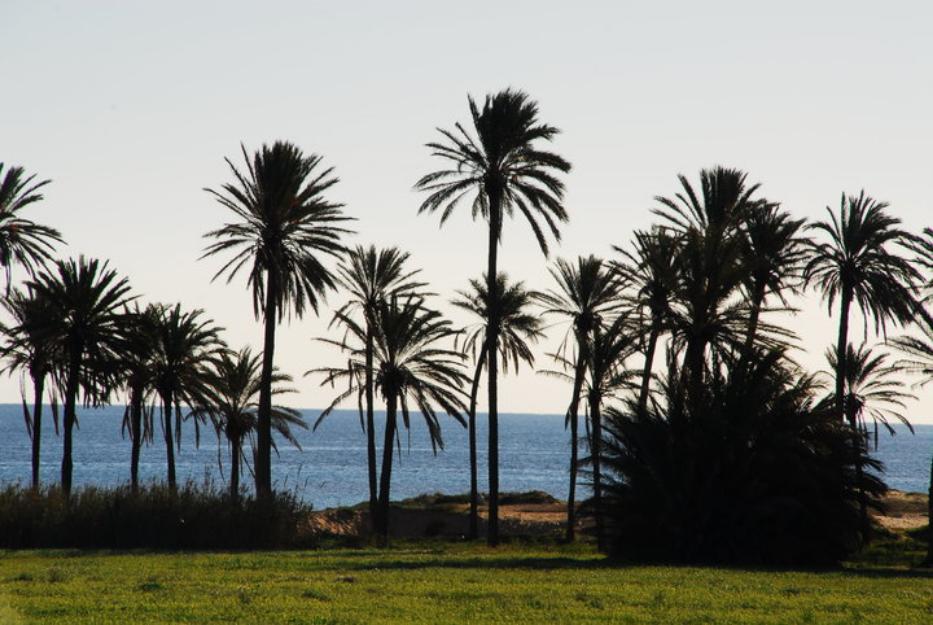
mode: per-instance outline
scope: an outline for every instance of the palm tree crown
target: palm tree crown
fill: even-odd
[[[20,211],[29,205],[41,201],[43,197],[40,190],[52,181],[46,180],[35,182],[35,175],[25,176],[23,167],[8,167],[4,174],[4,164],[0,161],[0,264],[6,273],[7,291],[11,283],[11,268],[14,263],[22,265],[31,276],[37,269],[43,267],[50,258],[55,243],[62,243],[63,239],[58,231],[52,228],[38,224],[21,216]]]

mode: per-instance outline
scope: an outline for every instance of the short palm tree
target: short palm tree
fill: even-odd
[[[472,134],[458,123],[453,131],[440,129],[443,141],[428,144],[434,155],[444,160],[448,167],[423,176],[415,185],[416,189],[429,193],[418,212],[440,212],[442,225],[465,196],[472,195],[472,216],[487,221],[488,228],[487,269],[487,293],[495,293],[495,281],[498,275],[498,252],[505,217],[520,213],[531,228],[542,251],[548,253],[547,230],[556,241],[560,236],[558,224],[568,219],[563,203],[564,185],[556,174],[570,172],[570,163],[557,154],[540,148],[540,143],[552,141],[560,130],[539,121],[537,103],[521,91],[506,89],[486,97],[481,108],[472,98],[468,98],[473,128]],[[498,366],[499,316],[498,306],[492,306],[491,332],[487,332],[489,441],[489,521],[487,538],[490,545],[498,544]]]
[[[402,422],[407,429],[410,425],[410,408],[416,408],[423,418],[434,450],[444,447],[437,407],[465,426],[462,414],[464,408],[462,387],[469,381],[462,368],[463,355],[458,351],[444,347],[442,343],[457,334],[439,312],[427,309],[419,299],[409,298],[402,302],[395,300],[380,304],[377,311],[378,331],[375,342],[377,367],[375,383],[386,402],[386,419],[380,480],[378,531],[385,541],[389,537],[389,508],[393,450],[398,440],[398,417],[401,410]]]
[[[503,373],[508,373],[510,364],[517,374],[521,361],[533,366],[534,356],[530,345],[543,338],[543,325],[539,317],[529,310],[539,294],[526,289],[522,281],[510,283],[506,274],[501,271],[496,281],[496,294],[490,299],[487,289],[488,282],[485,276],[480,280],[470,279],[470,290],[457,292],[459,297],[450,302],[455,306],[470,313],[476,322],[464,330],[463,351],[471,355],[475,364],[471,387],[468,414],[468,426],[470,469],[470,510],[469,537],[475,539],[478,535],[478,504],[479,498],[477,472],[476,408],[479,385],[486,362],[487,353],[484,348],[489,324],[489,304],[491,300],[499,302],[500,312],[500,339],[498,345]]]
[[[402,297],[415,292],[425,285],[413,278],[420,270],[409,271],[405,266],[410,254],[393,247],[378,249],[372,245],[368,247],[358,246],[350,250],[337,267],[337,280],[349,296],[349,301],[338,310],[333,322],[339,323],[351,313],[357,311],[362,315],[365,332],[364,392],[365,406],[365,425],[367,437],[367,455],[371,519],[375,519],[378,497],[376,444],[375,440],[373,379],[374,375],[374,326],[373,317],[380,302],[396,297]]]
[[[219,436],[226,438],[230,451],[230,497],[236,500],[239,496],[241,467],[243,460],[243,443],[252,438],[256,428],[259,392],[261,384],[261,355],[253,354],[247,346],[236,353],[223,351],[211,361],[209,377],[210,391],[206,397],[207,403],[195,406],[192,411],[193,415],[207,417],[213,422]],[[273,404],[272,415],[272,427],[282,437],[297,448],[301,448],[291,428],[308,428],[297,410]],[[273,396],[293,392],[292,388],[283,385],[292,383],[292,377],[276,370],[273,374]]]
[[[644,362],[638,400],[639,411],[645,410],[649,396],[654,358],[660,336],[670,328],[672,299],[679,279],[676,260],[679,254],[680,238],[671,230],[656,227],[647,232],[635,231],[632,252],[615,246],[614,250],[623,257],[620,261],[613,262],[613,269],[619,273],[631,294],[626,297],[627,303],[643,328],[641,334],[647,337],[644,343]]]
[[[296,145],[285,142],[277,142],[270,146],[265,145],[250,158],[243,146],[246,171],[241,171],[227,158],[227,162],[235,179],[218,190],[207,189],[220,204],[232,212],[237,220],[205,234],[212,241],[202,257],[229,253],[233,256],[221,267],[214,279],[225,274],[229,283],[245,266],[249,266],[248,284],[252,291],[254,314],[264,320],[263,367],[257,420],[257,455],[255,471],[257,497],[264,498],[271,494],[271,396],[276,324],[293,312],[299,319],[309,307],[315,314],[326,291],[336,286],[333,274],[323,261],[328,257],[338,257],[345,251],[340,239],[349,231],[340,226],[349,219],[341,211],[342,205],[330,201],[324,196],[338,181],[331,168],[321,168],[322,157],[315,154],[306,157]]]
[[[203,310],[182,311],[180,303],[172,307],[162,307],[155,330],[155,346],[149,365],[152,378],[152,386],[161,403],[162,423],[167,455],[168,484],[171,491],[175,491],[177,487],[175,460],[175,447],[181,444],[182,405],[197,406],[207,403],[211,390],[210,360],[225,349],[219,337],[220,329],[209,319],[205,319]],[[199,421],[196,417],[194,424],[199,434]]]
[[[147,402],[154,390],[153,361],[158,345],[159,336],[158,332],[162,318],[163,310],[161,306],[150,304],[143,308],[136,305],[124,313],[124,325],[119,352],[119,367],[124,386],[128,395],[128,402],[124,413],[123,426],[124,432],[128,432],[131,444],[131,456],[130,471],[132,492],[137,494],[139,485],[139,464],[141,448],[143,443],[151,444],[153,435],[152,420],[152,408]]]
[[[58,230],[36,223],[21,216],[19,212],[26,207],[42,200],[41,189],[50,183],[50,179],[35,182],[35,175],[26,176],[23,167],[5,167],[0,161],[0,263],[6,275],[6,288],[8,294],[11,286],[11,269],[14,264],[22,265],[31,276],[49,261],[55,244],[64,242]]]
[[[578,464],[578,416],[580,399],[595,335],[600,328],[609,325],[622,304],[621,296],[623,284],[618,273],[614,272],[604,260],[591,255],[578,258],[575,264],[559,258],[549,270],[558,287],[541,294],[538,299],[546,314],[556,316],[570,322],[570,327],[556,355],[558,360],[572,362],[573,376],[573,388],[565,424],[571,431],[570,481],[567,512],[567,540],[573,540],[575,533],[575,498]],[[566,351],[571,346],[577,355],[571,360],[566,357]]]
[[[837,412],[844,418],[845,385],[848,375],[847,353],[850,309],[853,303],[862,311],[867,331],[868,316],[873,319],[876,331],[884,331],[888,322],[905,323],[914,318],[918,305],[915,295],[917,283],[922,277],[909,259],[898,253],[896,248],[910,245],[917,238],[899,227],[900,220],[887,213],[888,204],[871,199],[863,191],[857,196],[842,196],[838,215],[828,208],[829,220],[813,223],[810,227],[827,240],[811,243],[803,273],[806,284],[816,286],[821,292],[829,308],[839,299],[839,326],[836,352],[839,356],[837,361],[835,393]]]
[[[109,368],[116,361],[123,329],[123,310],[130,300],[130,287],[126,278],[121,278],[107,263],[81,256],[78,260],[60,260],[28,282],[27,286],[36,296],[55,303],[55,314],[37,327],[37,335],[60,350],[62,363],[64,413],[63,418],[63,453],[61,475],[62,488],[67,497],[71,493],[73,469],[73,431],[76,419],[76,405],[80,391],[94,402],[102,400],[112,387],[113,378]]]
[[[23,396],[24,417],[32,445],[31,456],[32,468],[31,482],[33,490],[38,490],[40,481],[40,464],[43,402],[45,397],[46,385],[60,364],[60,356],[56,344],[45,340],[41,333],[41,328],[50,323],[56,313],[56,307],[53,302],[36,296],[34,292],[14,290],[3,303],[13,322],[8,325],[0,325],[3,341],[0,352],[4,360],[4,370],[10,373],[19,372],[30,379],[33,389],[33,406],[30,414]],[[57,412],[57,398],[52,383],[49,393],[53,411]]]

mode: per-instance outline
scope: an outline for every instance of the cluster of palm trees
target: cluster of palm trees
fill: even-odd
[[[843,195],[840,208],[814,224],[793,217],[778,203],[764,198],[743,171],[719,167],[701,171],[697,187],[682,175],[675,195],[656,197],[656,225],[615,248],[613,258],[590,256],[553,262],[553,287],[534,292],[499,268],[498,253],[507,216],[526,222],[545,257],[567,219],[563,179],[571,164],[548,147],[560,130],[539,120],[538,104],[521,91],[507,89],[469,103],[470,124],[456,124],[427,146],[443,166],[417,180],[415,189],[426,194],[418,212],[439,213],[441,224],[462,204],[489,229],[486,272],[451,302],[476,321],[459,329],[429,304],[433,295],[400,249],[347,245],[349,216],[328,196],[338,179],[321,158],[284,141],[263,146],[252,155],[243,148],[243,167],[228,160],[232,181],[208,192],[227,210],[231,221],[205,235],[209,241],[203,257],[224,257],[215,277],[230,281],[245,272],[256,317],[265,324],[262,353],[230,350],[203,311],[159,304],[139,305],[127,281],[98,259],[51,260],[58,232],[20,218],[20,209],[41,199],[41,186],[14,167],[0,186],[0,259],[8,274],[3,353],[8,369],[26,373],[35,389],[32,414],[23,402],[33,443],[33,481],[37,484],[43,397],[48,392],[57,423],[57,402],[64,403],[63,489],[70,491],[72,435],[77,401],[99,405],[124,390],[128,398],[124,426],[132,443],[131,481],[135,489],[140,445],[152,441],[157,411],[168,454],[168,484],[175,486],[173,454],[183,423],[210,424],[231,446],[231,492],[237,496],[244,444],[250,440],[257,498],[272,496],[273,430],[296,444],[291,428],[304,426],[296,411],[273,405],[273,396],[290,391],[291,378],[274,367],[276,327],[287,315],[319,314],[327,292],[340,291],[347,300],[332,315],[343,336],[319,339],[346,352],[344,364],[307,371],[341,389],[318,423],[344,402],[356,401],[366,439],[370,514],[375,531],[387,537],[393,452],[415,413],[425,422],[435,449],[443,447],[441,419],[445,414],[469,429],[471,493],[470,536],[479,536],[476,411],[484,374],[488,415],[488,543],[499,543],[498,375],[534,363],[532,345],[544,339],[545,320],[568,324],[565,336],[549,356],[555,365],[543,372],[569,381],[566,423],[570,431],[568,539],[576,532],[578,471],[586,469],[594,496],[586,503],[601,548],[610,542],[604,489],[627,483],[619,442],[633,432],[626,423],[666,422],[669,438],[687,444],[695,421],[720,389],[747,388],[755,373],[765,374],[775,392],[806,376],[788,356],[796,337],[775,316],[792,312],[791,297],[814,287],[839,314],[839,337],[830,354],[833,418],[847,428],[853,450],[839,469],[855,469],[861,518],[866,521],[871,498],[864,476],[868,427],[900,418],[909,393],[895,374],[900,366],[930,377],[933,329],[924,296],[933,268],[933,233],[907,233],[885,205],[865,195]],[[865,344],[851,345],[849,325],[853,304],[876,333],[886,338],[888,326],[918,324],[923,336],[906,336],[893,342],[914,358],[896,367]],[[375,417],[377,394],[387,410],[379,466]],[[30,275],[21,289],[9,287],[9,267],[19,263]],[[818,387],[808,382],[800,398]],[[654,369],[661,354],[665,371]],[[589,454],[578,458],[582,441]]]

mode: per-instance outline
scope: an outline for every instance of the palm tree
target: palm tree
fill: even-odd
[[[655,199],[661,206],[654,210],[681,238],[680,253],[676,256],[678,279],[671,318],[674,343],[684,346],[682,372],[688,376],[690,391],[696,395],[701,393],[708,349],[731,349],[741,344],[738,338],[749,317],[746,303],[731,299],[746,280],[747,270],[741,260],[744,246],[741,229],[751,213],[761,208],[766,201],[754,198],[760,185],[747,183],[747,174],[739,170],[717,167],[711,170],[701,170],[699,194],[683,174],[678,177],[682,190],[672,198],[659,196]]]
[[[765,203],[758,208],[750,211],[742,225],[743,234],[742,241],[741,263],[747,272],[743,286],[749,302],[749,315],[744,344],[744,353],[749,355],[758,336],[759,319],[767,298],[771,296],[777,296],[785,310],[788,304],[785,294],[788,290],[795,292],[800,281],[800,274],[805,256],[805,238],[801,236],[806,221],[792,219],[787,211],[782,211],[779,204]]]
[[[147,399],[154,390],[153,361],[159,338],[158,332],[163,312],[162,306],[150,304],[141,310],[138,304],[124,314],[124,331],[122,335],[122,343],[119,351],[120,367],[124,385],[128,393],[128,403],[124,412],[123,431],[129,433],[131,445],[131,462],[130,471],[132,492],[137,494],[139,483],[139,462],[142,443],[152,444],[152,408],[146,405]]]
[[[424,419],[434,451],[444,446],[436,406],[465,426],[465,422],[461,414],[464,408],[461,387],[470,380],[462,371],[463,354],[438,344],[457,334],[439,312],[426,309],[420,299],[408,298],[402,303],[396,300],[381,303],[377,309],[378,331],[376,335],[375,352],[378,365],[375,382],[386,403],[386,419],[380,480],[378,530],[385,542],[389,538],[389,508],[393,450],[398,438],[398,413],[400,408],[404,427],[410,426],[410,407],[416,408]]]
[[[153,388],[161,401],[163,433],[166,445],[169,489],[174,492],[177,486],[174,451],[181,442],[182,405],[196,406],[205,404],[211,393],[209,361],[225,349],[218,335],[221,330],[212,321],[203,317],[204,311],[199,309],[183,312],[179,303],[173,307],[162,307],[155,330],[155,346],[150,363]],[[199,420],[195,418],[195,427],[198,432]],[[199,412],[195,417],[204,416]]]
[[[36,296],[34,292],[14,290],[3,303],[13,322],[9,325],[0,325],[4,339],[0,351],[5,361],[4,371],[11,373],[18,371],[29,376],[34,391],[32,414],[27,410],[25,396],[23,400],[24,416],[32,445],[31,456],[32,467],[31,482],[33,490],[38,490],[40,481],[39,476],[41,448],[42,412],[47,380],[54,375],[59,359],[56,345],[45,340],[41,334],[41,327],[49,323],[56,313],[54,302]],[[50,395],[53,411],[57,415],[57,399],[53,383]]]
[[[374,419],[374,394],[373,387],[374,365],[374,325],[373,316],[379,303],[390,298],[403,296],[413,293],[425,285],[412,279],[420,270],[408,271],[405,266],[410,254],[393,247],[378,250],[372,245],[368,247],[357,246],[348,252],[337,268],[337,280],[349,295],[349,301],[337,311],[332,324],[348,316],[351,311],[358,310],[363,316],[365,331],[365,344],[364,387],[366,418],[365,423],[367,438],[367,460],[368,464],[370,519],[376,518],[378,496],[377,483],[377,466]]]
[[[567,510],[567,541],[573,541],[575,533],[575,497],[578,463],[578,413],[582,390],[596,332],[602,327],[611,323],[610,317],[618,311],[621,305],[622,285],[619,274],[611,270],[608,264],[600,258],[591,255],[578,258],[575,265],[559,258],[549,270],[559,288],[541,294],[538,299],[544,308],[544,313],[562,317],[570,321],[571,327],[558,350],[557,359],[567,361],[565,354],[571,336],[576,356],[573,362],[573,388],[565,425],[571,428],[571,440],[570,481]]]
[[[634,233],[634,250],[630,252],[614,245],[613,249],[623,257],[621,261],[613,262],[613,269],[620,274],[633,293],[629,298],[629,305],[640,319],[647,317],[648,321],[641,321],[641,327],[648,326],[644,349],[644,363],[638,401],[639,410],[644,411],[648,400],[655,352],[661,335],[670,325],[672,300],[678,280],[676,259],[679,253],[680,238],[670,230],[657,227],[648,232],[638,231]]]
[[[15,166],[7,168],[4,174],[4,163],[0,162],[0,263],[6,275],[6,289],[8,294],[11,287],[11,270],[14,263],[21,264],[31,276],[50,259],[55,244],[64,242],[58,230],[36,223],[19,215],[20,211],[29,205],[43,200],[41,189],[52,181],[46,180],[35,182],[35,175],[25,176],[24,168]]]
[[[57,260],[52,268],[41,273],[27,283],[27,287],[34,292],[36,297],[55,303],[55,314],[37,327],[37,336],[61,350],[64,385],[64,440],[61,473],[62,488],[67,497],[71,494],[73,469],[72,450],[77,398],[80,390],[94,402],[105,398],[112,381],[104,368],[115,360],[123,327],[123,316],[121,312],[130,299],[130,287],[126,278],[122,278],[104,262],[80,256],[78,260]]]
[[[563,203],[564,183],[554,174],[570,172],[570,163],[557,154],[537,147],[539,143],[552,141],[559,132],[558,128],[539,122],[537,103],[521,91],[507,89],[486,97],[481,109],[471,96],[468,100],[474,135],[457,122],[454,131],[438,129],[444,140],[427,144],[434,155],[444,160],[448,167],[425,175],[415,185],[416,189],[427,192],[428,196],[420,206],[419,213],[441,211],[442,225],[465,196],[473,194],[472,215],[484,219],[488,223],[487,293],[495,293],[495,281],[498,275],[498,254],[504,218],[519,212],[529,224],[543,253],[548,254],[548,243],[541,219],[556,241],[560,238],[558,223],[568,221]],[[491,306],[490,330],[487,334],[489,441],[489,508],[488,541],[490,545],[498,545],[498,428],[497,357],[500,324],[498,305]]]
[[[586,368],[589,372],[586,391],[588,403],[588,418],[590,434],[589,443],[592,471],[593,498],[592,503],[595,520],[598,549],[604,552],[606,547],[603,517],[603,485],[601,464],[603,435],[602,406],[606,399],[616,397],[620,392],[635,389],[633,379],[638,373],[625,367],[625,362],[637,350],[636,333],[632,329],[630,320],[624,316],[620,316],[605,327],[598,325],[593,329],[592,344],[588,351],[588,360]]]
[[[886,354],[876,354],[865,344],[856,349],[850,342],[847,346],[846,360],[847,364],[843,389],[844,418],[853,432],[857,432],[862,446],[867,448],[868,430],[867,421],[872,420],[875,431],[875,445],[877,446],[878,426],[883,425],[892,436],[895,432],[888,420],[894,419],[904,423],[913,434],[913,429],[903,413],[907,400],[914,397],[903,390],[903,384],[900,378],[901,371],[898,367],[888,365]],[[868,536],[870,531],[867,502],[864,493],[859,491],[859,506],[864,535]],[[838,372],[839,355],[834,348],[825,353],[827,360],[833,372]],[[864,467],[859,460],[861,452],[854,463],[857,477],[860,482]]]
[[[261,355],[253,354],[247,346],[235,354],[228,351],[222,351],[212,360],[209,380],[210,390],[206,403],[193,407],[192,415],[211,418],[219,435],[225,437],[229,445],[231,456],[229,488],[231,499],[238,499],[240,488],[240,474],[243,456],[243,445],[247,437],[251,439],[257,423],[258,400],[261,384]],[[272,428],[297,448],[302,448],[292,431],[292,427],[307,428],[299,412],[291,408],[273,405],[272,414]],[[273,374],[273,396],[294,391],[294,389],[281,385],[292,383],[292,377],[276,370]]]
[[[868,316],[872,317],[876,331],[884,332],[889,321],[902,324],[914,318],[918,304],[915,297],[916,285],[921,276],[910,260],[898,254],[893,248],[909,246],[917,238],[899,227],[900,220],[887,213],[888,204],[874,200],[863,191],[857,196],[843,194],[838,216],[827,206],[830,219],[812,224],[810,228],[824,235],[829,240],[811,244],[803,275],[806,285],[815,285],[821,292],[830,310],[838,297],[840,303],[835,394],[837,411],[841,418],[845,417],[844,402],[846,381],[848,374],[847,352],[850,308],[853,303],[861,310],[867,332]]]
[[[255,471],[257,497],[266,499],[271,493],[271,396],[276,324],[293,312],[300,319],[309,307],[317,315],[320,301],[327,290],[335,288],[335,278],[323,262],[323,257],[337,257],[345,251],[340,238],[350,232],[338,225],[350,219],[341,212],[342,205],[328,201],[324,195],[338,181],[331,168],[320,168],[322,157],[315,154],[306,157],[299,148],[287,142],[277,142],[270,146],[265,145],[250,158],[241,145],[246,167],[245,173],[238,170],[230,160],[226,160],[236,181],[222,186],[219,191],[207,189],[221,205],[233,212],[237,220],[204,235],[215,242],[207,246],[202,258],[228,252],[233,254],[213,278],[226,274],[229,283],[245,265],[249,265],[248,284],[252,291],[254,314],[264,320],[263,367],[257,420],[257,457]]]
[[[523,282],[510,283],[506,274],[501,271],[496,281],[496,293],[490,299],[487,289],[488,282],[485,276],[480,280],[470,279],[470,290],[457,292],[459,297],[450,302],[455,306],[470,313],[478,321],[464,330],[463,352],[471,355],[475,364],[470,393],[468,416],[469,453],[470,463],[470,508],[469,537],[474,540],[478,535],[478,504],[476,424],[476,408],[479,385],[487,354],[484,347],[487,343],[486,333],[489,327],[490,300],[499,302],[500,339],[498,345],[503,372],[508,373],[510,360],[516,374],[522,361],[533,367],[534,356],[529,343],[535,343],[544,336],[540,318],[528,310],[539,294],[526,289]]]
[[[895,363],[895,367],[920,377],[918,385],[922,387],[933,381],[933,322],[928,315],[924,315],[917,321],[923,336],[901,336],[892,340],[893,345],[905,354],[904,358]],[[933,523],[929,523],[928,533],[928,551],[924,562],[925,566],[933,566]],[[930,480],[928,492],[928,519],[933,519],[933,459],[931,459],[930,474]],[[927,231],[928,241],[933,242],[933,236]]]

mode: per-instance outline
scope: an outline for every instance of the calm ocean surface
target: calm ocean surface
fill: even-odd
[[[356,411],[337,411],[315,431],[299,431],[302,451],[282,443],[278,457],[273,456],[273,476],[278,488],[291,490],[318,508],[357,503],[367,498],[366,444]],[[569,435],[564,429],[562,415],[504,414],[500,416],[500,490],[505,491],[543,490],[563,500],[567,496],[566,472],[569,455]],[[433,456],[425,426],[414,421],[409,441],[404,432],[401,459],[396,461],[393,477],[393,500],[430,492],[454,494],[469,491],[467,436],[465,430],[450,418],[442,423],[446,449]],[[75,461],[74,478],[76,485],[117,485],[129,480],[130,442],[121,436],[122,406],[79,411],[80,428],[75,433]],[[905,428],[898,428],[896,437],[882,435],[876,455],[886,466],[885,478],[891,488],[926,493],[933,447],[933,425],[919,425],[914,436]],[[181,452],[176,455],[178,480],[211,481],[222,486],[229,468],[226,446],[218,444],[212,432],[203,432],[200,448],[195,447],[193,426],[185,423]],[[20,405],[0,404],[0,484],[28,483],[30,472],[30,448]],[[42,478],[46,483],[58,481],[62,442],[54,433],[49,412],[45,412],[43,433]],[[164,445],[158,432],[156,444],[141,451],[140,477],[149,481],[161,481],[166,474]],[[480,488],[485,491],[485,415],[479,416]],[[305,419],[312,423],[319,411],[304,410]]]

